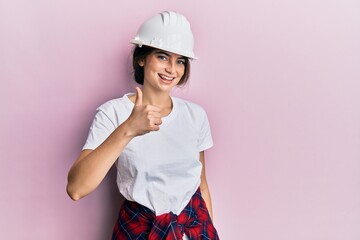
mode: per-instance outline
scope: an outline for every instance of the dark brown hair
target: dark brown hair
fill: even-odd
[[[144,68],[139,65],[139,61],[144,59],[156,49],[148,46],[141,46],[143,47],[136,46],[134,47],[133,52],[133,66],[134,78],[137,83],[141,85],[143,85],[144,81]],[[185,85],[189,78],[190,74],[190,63],[189,59],[185,56],[185,67],[184,74],[177,85],[181,86]]]

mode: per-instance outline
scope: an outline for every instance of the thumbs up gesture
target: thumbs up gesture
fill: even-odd
[[[142,135],[148,133],[152,131],[158,131],[162,122],[161,117],[160,111],[161,109],[155,106],[151,105],[143,105],[142,92],[140,88],[136,86],[136,98],[134,107],[129,117],[126,121],[127,121],[131,135],[136,136]]]

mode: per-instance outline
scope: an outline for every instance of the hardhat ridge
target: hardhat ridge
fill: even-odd
[[[171,52],[193,59],[197,59],[193,53],[194,40],[189,21],[182,15],[178,13],[171,11],[165,11],[154,16],[145,21],[140,27],[135,37],[131,42],[132,43],[137,45],[140,47],[144,45],[160,49]]]

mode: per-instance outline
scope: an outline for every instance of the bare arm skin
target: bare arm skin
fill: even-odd
[[[70,197],[74,200],[78,200],[90,193],[100,184],[109,170],[123,150],[127,144],[133,137],[128,133],[126,123],[124,123],[117,128],[99,147],[94,150],[83,150],[80,155],[71,168],[68,175],[68,180],[67,191]]]
[[[205,202],[211,218],[212,220],[213,221],[214,221],[212,209],[211,197],[206,178],[205,169],[205,160],[204,151],[203,151],[201,152],[200,153],[200,160],[202,164],[201,182],[200,186],[200,190],[203,198]]]
[[[68,175],[67,193],[68,193],[72,200],[78,200],[92,192],[101,182],[116,160],[120,155],[126,146],[134,137],[145,134],[151,131],[159,131],[159,125],[162,123],[161,118],[160,109],[151,105],[142,105],[142,93],[140,88],[136,88],[137,94],[134,108],[128,119],[115,129],[103,143],[94,150],[83,150],[71,168]]]

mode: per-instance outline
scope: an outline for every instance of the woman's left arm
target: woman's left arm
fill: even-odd
[[[212,220],[213,221],[214,221],[213,217],[211,199],[210,192],[208,186],[206,178],[205,169],[205,160],[204,151],[203,151],[201,152],[200,153],[200,160],[202,164],[201,182],[200,186],[200,190],[203,198],[205,202],[211,218]]]

